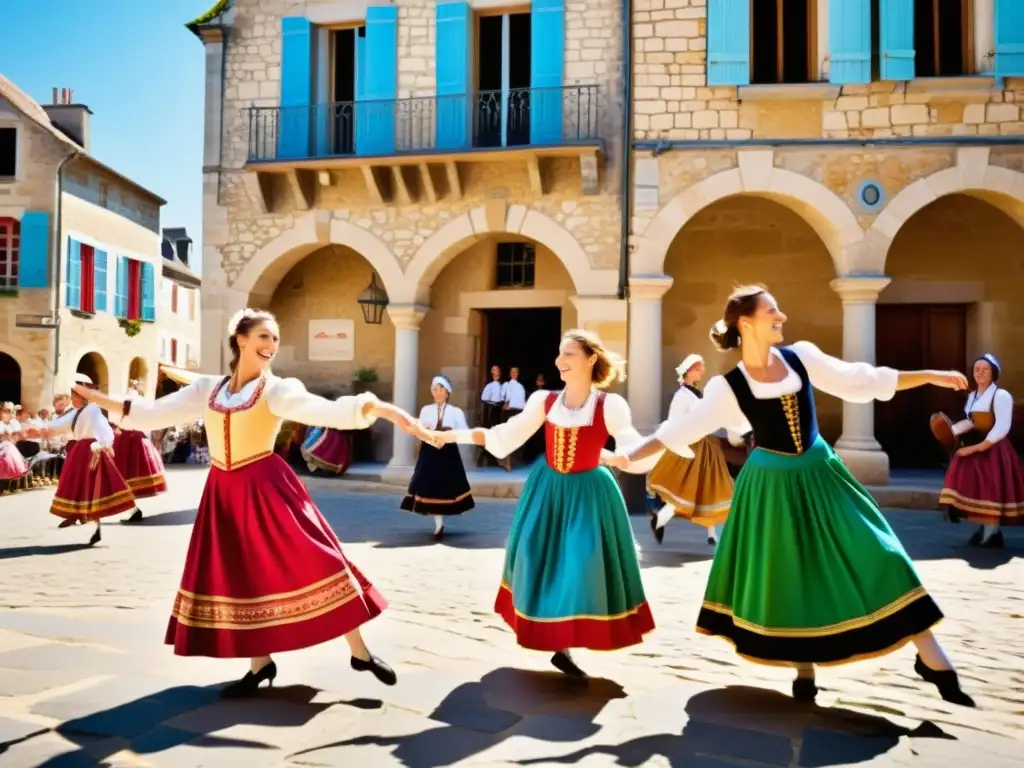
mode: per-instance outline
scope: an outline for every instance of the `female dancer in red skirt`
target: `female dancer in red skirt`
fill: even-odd
[[[43,429],[32,429],[29,434],[51,437],[70,433],[74,442],[70,444],[50,511],[63,520],[58,527],[63,528],[92,521],[96,522],[96,530],[88,543],[92,546],[101,540],[100,520],[135,508],[133,492],[118,470],[112,455],[114,435],[106,416],[98,405],[91,404],[87,399],[102,397],[87,376],[79,374],[75,376],[78,383],[71,394],[72,409],[51,422]]]
[[[280,345],[278,325],[270,312],[247,309],[233,317],[229,325],[232,375],[221,377],[203,376],[187,387],[156,401],[138,400],[115,401],[88,389],[75,390],[107,408],[127,428],[152,430],[205,418],[212,466],[197,514],[182,578],[164,641],[179,655],[250,659],[250,672],[223,690],[226,698],[253,695],[263,680],[272,682],[278,671],[270,654],[301,649],[344,635],[351,648],[353,670],[372,672],[383,684],[394,685],[395,671],[368,651],[358,627],[381,613],[387,602],[345,556],[337,537],[312,501],[305,486],[273,448],[283,420],[348,429],[365,428],[381,417],[412,433],[419,433],[412,419],[397,407],[379,402],[371,393],[331,401],[309,394],[299,380],[278,378],[268,369]]]
[[[136,499],[153,497],[167,490],[162,457],[145,432],[140,430],[129,430],[118,427],[114,429],[115,435],[113,447],[115,463],[128,485],[132,490]],[[139,381],[133,380],[129,386],[128,398],[135,399],[144,395]],[[143,514],[137,504],[134,513],[123,523],[132,524],[143,521]]]
[[[958,523],[964,517],[980,526],[971,538],[969,544],[986,548],[1002,548],[1005,542],[999,525],[1024,523],[1024,465],[1008,439],[1013,413],[1013,398],[1009,392],[997,386],[1000,375],[1000,364],[993,354],[984,354],[973,365],[974,386],[965,407],[965,419],[953,425],[953,432],[960,436],[958,448],[948,468],[940,496],[940,504],[947,506],[947,517],[951,522]]]

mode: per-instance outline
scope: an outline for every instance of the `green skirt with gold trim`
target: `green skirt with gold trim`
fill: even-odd
[[[730,514],[720,538],[697,623],[698,632],[722,637],[732,642],[741,656],[765,664],[841,664],[894,651],[943,618],[940,609],[924,589],[911,560],[867,490],[860,485],[821,437],[802,455],[779,454],[758,448],[751,453],[737,480]]]

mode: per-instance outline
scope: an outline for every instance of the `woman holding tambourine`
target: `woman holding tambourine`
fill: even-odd
[[[954,452],[940,495],[940,504],[946,506],[947,519],[957,524],[964,518],[981,525],[969,540],[972,545],[987,548],[1003,548],[1004,542],[1000,525],[1024,523],[1024,466],[1007,438],[1012,423],[1013,399],[1009,392],[997,386],[1001,370],[995,355],[985,353],[973,363],[974,386],[967,400],[964,420],[954,423],[944,414],[933,414],[931,421],[932,431],[939,440]]]

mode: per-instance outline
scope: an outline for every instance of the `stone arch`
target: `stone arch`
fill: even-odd
[[[610,295],[616,292],[617,271],[594,269],[584,248],[565,227],[546,215],[521,205],[508,206],[502,200],[493,200],[458,216],[429,237],[416,251],[405,270],[406,287],[416,293],[406,298],[408,302],[424,302],[431,286],[444,267],[470,244],[490,234],[517,234],[531,239],[547,247],[562,263],[571,277],[578,295]]]
[[[142,356],[136,356],[130,362],[128,370],[128,375],[127,386],[131,386],[132,381],[137,381],[148,388],[149,367],[147,362]]]
[[[984,200],[1002,211],[1024,228],[1024,173],[989,164],[991,150],[987,147],[971,147],[957,149],[956,165],[916,180],[898,193],[886,206],[875,220],[868,232],[869,250],[878,261],[876,272],[883,275],[890,248],[897,233],[915,214],[938,199],[953,194],[964,194]]]
[[[76,373],[81,373],[89,376],[94,384],[102,391],[110,393],[109,387],[110,383],[109,366],[106,360],[98,350],[92,349],[87,349],[80,352],[76,366]]]
[[[765,197],[785,205],[804,219],[822,239],[832,259],[837,276],[864,271],[857,261],[864,233],[851,209],[841,198],[821,183],[798,173],[774,166],[773,150],[749,150],[738,153],[738,167],[716,173],[685,189],[666,204],[636,239],[637,249],[632,261],[633,275],[663,274],[667,255],[676,236],[697,213],[709,205],[724,198],[744,194]]]
[[[17,351],[13,348],[5,345],[0,345],[0,402],[10,401],[20,405],[22,399],[23,391],[23,367]]]
[[[232,285],[232,289],[247,297],[251,295],[270,296],[289,270],[309,254],[326,245],[333,244],[346,246],[362,256],[378,273],[390,297],[401,293],[404,280],[400,266],[388,246],[372,233],[347,221],[332,219],[329,212],[317,212],[295,222],[292,227],[267,243],[247,262]]]

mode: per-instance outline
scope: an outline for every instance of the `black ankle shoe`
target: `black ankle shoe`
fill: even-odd
[[[716,546],[717,544],[716,538],[713,536],[709,536],[707,540],[707,544],[710,546]]]
[[[356,671],[362,672],[369,671],[382,683],[389,686],[395,685],[397,681],[397,674],[384,662],[371,654],[370,661],[365,661],[355,657],[351,657],[351,668]]]
[[[980,545],[981,548],[986,549],[1003,549],[1005,545],[1003,534],[1001,530],[998,531],[982,543]]]
[[[66,518],[60,522],[57,529],[61,529],[74,526],[79,522],[76,518]]]
[[[978,530],[969,538],[968,543],[971,546],[979,546],[982,542],[982,538],[984,534],[984,526],[979,526]]]
[[[122,520],[123,524],[135,524],[139,523],[143,521],[143,514],[140,508],[136,508],[135,512],[127,519],[123,521]]]
[[[960,688],[958,676],[955,670],[936,670],[928,667],[918,654],[916,658],[914,668],[916,673],[924,680],[936,686],[941,696],[945,701],[967,707],[976,707],[974,700]]]
[[[227,686],[220,691],[221,698],[248,698],[256,695],[260,685],[264,680],[268,680],[268,687],[272,687],[277,674],[276,662],[271,661],[254,674],[251,670],[241,679]]]
[[[657,524],[657,515],[651,515],[650,520],[650,526],[655,539],[658,544],[662,544],[664,536],[664,527],[659,527]]]
[[[92,536],[89,541],[89,546],[93,546],[101,541],[101,529],[97,528]]]
[[[955,524],[960,524],[965,516],[963,512],[952,506],[947,506],[945,512],[945,517],[948,522]]]
[[[444,540],[444,529],[443,525],[440,529],[435,531],[433,535],[434,540],[439,542]]]
[[[793,681],[792,688],[792,695],[795,700],[803,702],[814,702],[819,689],[814,678],[798,678]]]
[[[551,662],[553,666],[564,674],[571,677],[578,678],[586,678],[587,676],[585,672],[573,662],[571,658],[564,652],[556,652],[551,658]]]

